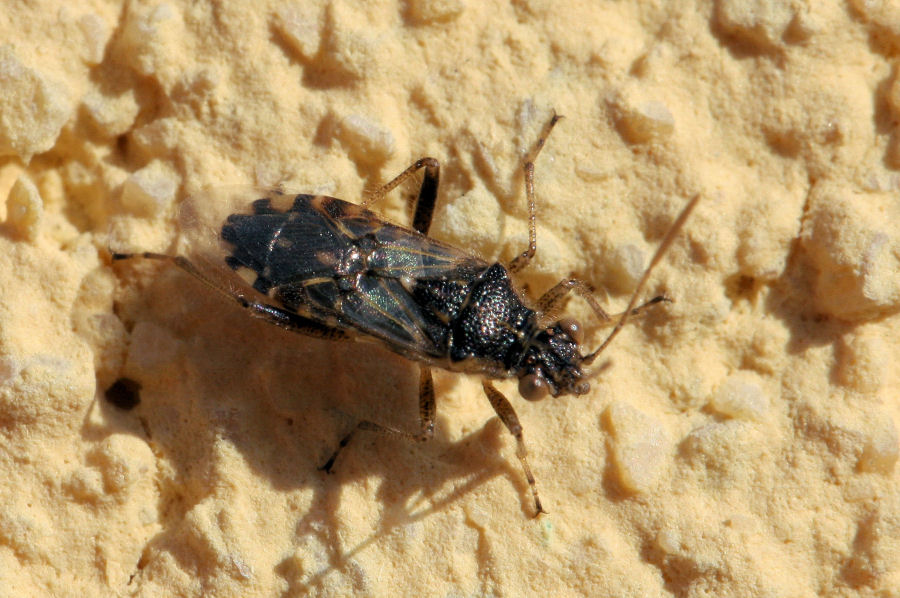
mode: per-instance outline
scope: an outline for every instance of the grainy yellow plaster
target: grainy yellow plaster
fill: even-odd
[[[715,1],[654,2],[415,0],[402,1],[66,2],[7,2],[0,13],[0,191],[6,200],[0,232],[0,596],[875,596],[900,597],[900,474],[898,468],[900,301],[900,10],[895,2]],[[644,265],[682,206],[696,193],[703,200],[651,279],[646,295],[664,292],[675,300],[629,326],[610,347],[590,395],[524,403],[510,381],[499,384],[519,412],[547,515],[531,520],[532,502],[509,436],[491,412],[477,379],[437,372],[437,437],[423,446],[363,434],[349,446],[332,477],[315,470],[358,417],[415,429],[417,366],[368,344],[325,342],[293,335],[256,321],[182,274],[157,263],[111,264],[108,249],[171,251],[178,232],[177,205],[202,189],[226,185],[278,186],[355,200],[423,155],[436,156],[444,169],[433,235],[492,259],[508,260],[523,249],[528,233],[520,159],[553,110],[564,115],[537,162],[538,254],[519,280],[534,294],[573,274],[596,286],[611,312],[623,307]],[[140,406],[124,412],[104,400],[104,390],[123,375],[142,384]],[[378,209],[402,223],[409,188],[393,193]],[[587,323],[589,347],[605,336],[577,298],[568,310]]]

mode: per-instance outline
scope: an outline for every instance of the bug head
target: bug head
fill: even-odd
[[[532,339],[519,374],[519,392],[525,400],[534,401],[544,398],[548,393],[554,397],[566,394],[580,395],[587,393],[590,387],[581,366],[583,358],[578,349],[584,335],[581,325],[573,319],[565,318],[546,328],[538,331]]]

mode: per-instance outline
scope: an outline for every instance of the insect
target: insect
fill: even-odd
[[[238,303],[253,316],[294,332],[327,339],[374,339],[401,356],[420,362],[418,432],[408,432],[367,420],[360,421],[340,441],[336,450],[320,469],[331,472],[339,454],[359,431],[383,432],[422,442],[433,437],[436,408],[431,369],[436,366],[451,371],[482,375],[485,394],[499,418],[516,440],[518,456],[533,497],[536,516],[545,512],[529,464],[522,426],[509,400],[493,386],[491,379],[518,378],[520,395],[531,402],[547,396],[584,395],[589,389],[587,368],[618,334],[629,317],[644,307],[666,300],[659,296],[638,307],[636,301],[649,276],[696,205],[698,196],[688,203],[669,230],[636,287],[628,305],[603,343],[592,352],[581,354],[582,328],[573,318],[553,318],[565,296],[573,290],[582,296],[601,320],[612,320],[596,301],[588,284],[567,277],[539,297],[532,308],[517,290],[509,274],[522,270],[536,254],[534,162],[560,116],[552,115],[524,160],[524,180],[529,212],[529,243],[527,249],[506,265],[485,260],[428,236],[437,197],[440,167],[436,158],[421,158],[358,205],[330,197],[268,191],[251,203],[248,211],[228,214],[212,223],[224,251],[218,256],[113,253],[114,261],[137,257],[168,261]],[[411,229],[391,224],[367,208],[421,169],[424,175],[415,205]],[[232,277],[226,284],[217,280],[207,265],[215,262]]]

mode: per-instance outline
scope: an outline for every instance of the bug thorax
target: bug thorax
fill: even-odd
[[[585,375],[581,365],[583,358],[578,349],[584,335],[579,324],[574,320],[566,318],[546,328],[537,330],[530,339],[517,373],[519,377],[519,391],[523,398],[534,401],[545,397],[548,393],[554,397],[566,394],[582,395],[589,391],[589,384],[584,380]]]

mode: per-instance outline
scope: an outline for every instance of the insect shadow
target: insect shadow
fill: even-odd
[[[481,375],[484,395],[517,444],[516,453],[533,498],[535,516],[545,513],[529,463],[523,430],[511,402],[493,386],[491,379],[518,378],[520,395],[528,400],[588,393],[591,365],[637,311],[665,300],[661,295],[639,306],[638,299],[649,276],[700,199],[690,200],[666,235],[610,334],[595,350],[582,354],[583,328],[571,318],[558,318],[563,302],[572,291],[582,296],[602,322],[612,320],[594,298],[589,284],[567,277],[531,302],[518,291],[510,275],[525,268],[536,253],[535,160],[560,116],[552,115],[524,160],[525,193],[529,211],[529,244],[510,264],[493,263],[428,236],[437,197],[440,167],[434,158],[421,158],[396,177],[368,196],[362,206],[331,197],[262,191],[240,211],[233,200],[248,201],[247,196],[209,196],[188,204],[182,215],[185,242],[176,255],[113,253],[113,260],[141,257],[169,262],[244,308],[251,316],[287,330],[322,339],[375,341],[405,359],[419,362],[419,430],[410,433],[406,427],[387,425],[381,415],[384,399],[372,400],[372,419],[362,419],[346,433],[321,469],[331,473],[342,450],[361,432],[376,432],[422,442],[435,436],[436,404],[432,368]],[[420,170],[424,173],[410,229],[389,223],[367,208]],[[372,381],[356,372],[363,385]]]
[[[134,300],[118,306],[121,318],[132,323],[133,337],[126,373],[140,380],[142,402],[136,411],[146,433],[176,470],[176,477],[189,477],[206,468],[215,476],[222,440],[238,449],[249,466],[278,489],[331,488],[314,468],[327,460],[337,439],[357,414],[376,404],[381,421],[400,426],[416,415],[415,391],[418,385],[418,367],[378,346],[360,343],[336,343],[299,336],[247,317],[245,311],[203,291],[203,287],[174,269],[155,274]],[[464,479],[463,486],[470,488],[473,480],[485,481],[498,474],[517,479],[516,470],[494,450],[503,440],[495,425],[453,442],[447,440],[440,425],[434,442],[416,448],[414,458],[395,458],[405,442],[368,437],[344,463],[338,474],[345,480],[380,474],[385,502],[404,505],[411,496],[434,497],[437,488],[446,488],[448,481]],[[323,491],[310,511],[335,511],[336,495]],[[439,391],[453,384],[451,376],[437,378]],[[474,473],[470,462],[478,460],[484,466]]]

